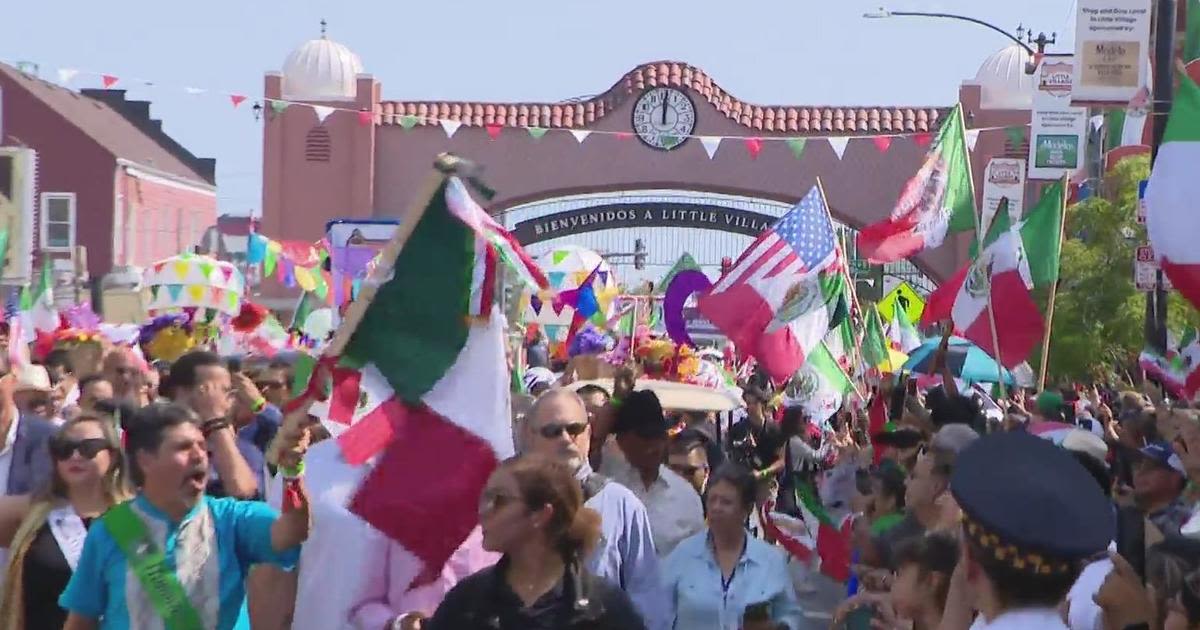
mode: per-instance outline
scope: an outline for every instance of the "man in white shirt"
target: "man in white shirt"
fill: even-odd
[[[633,391],[619,406],[613,430],[622,457],[604,457],[601,473],[629,488],[646,507],[656,550],[660,558],[665,558],[679,542],[704,529],[704,513],[700,497],[690,483],[665,466],[669,426],[657,397],[651,390]]]

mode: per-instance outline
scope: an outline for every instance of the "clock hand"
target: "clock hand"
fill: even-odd
[[[668,96],[664,94],[662,114],[661,121],[664,126],[667,124],[667,116],[668,100]]]

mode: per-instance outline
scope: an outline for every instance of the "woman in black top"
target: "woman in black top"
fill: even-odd
[[[125,475],[125,462],[112,422],[104,417],[85,416],[65,423],[48,444],[55,463],[50,486],[34,496],[0,497],[0,545],[11,547],[0,607],[0,627],[4,630],[60,630],[65,622],[66,612],[58,606],[58,598],[67,585],[82,548],[88,525],[109,507],[128,496]]]
[[[504,553],[498,564],[460,581],[447,595],[430,620],[406,627],[424,630],[642,630],[646,627],[625,593],[617,587],[591,575],[582,568],[582,560],[600,537],[599,514],[583,506],[580,485],[565,465],[543,457],[528,455],[506,461],[493,473],[480,499],[480,513],[484,549]]]

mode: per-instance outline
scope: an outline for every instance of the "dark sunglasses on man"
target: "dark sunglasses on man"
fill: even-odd
[[[111,448],[106,439],[100,438],[74,439],[59,437],[50,438],[48,443],[50,452],[53,458],[60,461],[69,459],[76,451],[85,459],[89,460],[93,459],[101,452],[109,450]]]
[[[542,426],[538,431],[545,439],[552,439],[557,438],[564,430],[572,438],[577,437],[583,433],[588,427],[587,422],[577,422],[575,423],[552,423]]]

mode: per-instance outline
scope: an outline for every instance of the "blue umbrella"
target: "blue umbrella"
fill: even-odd
[[[960,337],[952,336],[949,341],[946,359],[952,375],[969,383],[982,382],[993,383],[997,381],[998,365],[994,359],[972,342]],[[912,372],[933,375],[933,358],[941,342],[941,337],[932,337],[923,341],[921,345],[909,353],[909,358],[902,368]],[[1012,385],[1014,379],[1006,368],[1003,372],[1005,384]]]

